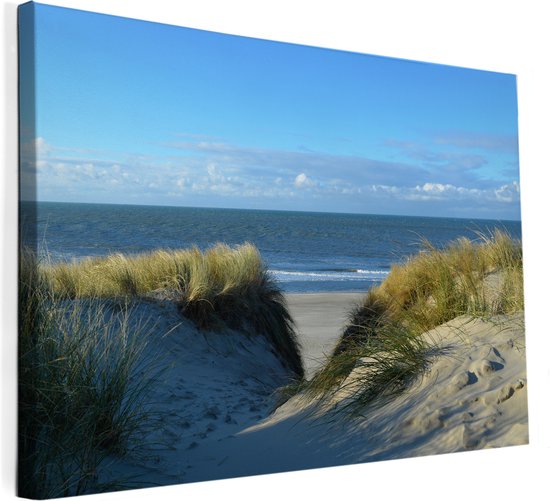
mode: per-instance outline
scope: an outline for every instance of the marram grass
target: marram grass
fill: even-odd
[[[146,348],[150,326],[145,322],[130,322],[130,311],[125,307],[114,311],[95,298],[75,301],[68,301],[55,296],[38,268],[31,253],[22,250],[20,264],[19,309],[18,420],[18,496],[40,499],[103,491],[109,487],[97,484],[97,473],[110,455],[123,455],[147,418],[146,397],[157,372],[154,367],[140,365],[139,370],[145,372],[143,377],[131,378],[142,353]]]
[[[357,415],[369,403],[380,402],[403,391],[412,380],[422,374],[426,366],[430,347],[421,335],[433,328],[461,315],[488,317],[498,314],[508,314],[523,311],[523,267],[521,242],[513,239],[499,230],[490,235],[481,235],[476,243],[463,237],[438,250],[428,242],[423,242],[423,250],[403,263],[392,266],[390,273],[381,285],[368,291],[363,301],[350,312],[348,324],[326,365],[309,381],[303,381],[293,387],[293,392],[302,391],[305,395],[327,398],[339,391],[346,391],[350,395],[340,409],[344,415]],[[353,372],[354,378],[347,378]]]
[[[235,247],[219,244],[203,252],[196,248],[170,251],[162,250],[136,255],[113,254],[103,258],[84,259],[78,262],[56,264],[43,266],[42,271],[46,280],[56,296],[63,298],[79,298],[96,297],[108,299],[141,296],[169,290],[179,303],[183,314],[192,320],[202,329],[218,329],[228,327],[266,336],[274,347],[276,352],[299,379],[303,376],[299,345],[296,338],[293,321],[287,309],[284,297],[277,284],[269,274],[256,247],[247,243]]]
[[[272,343],[274,350],[299,379],[304,374],[293,324],[282,293],[267,271],[255,246],[246,244],[234,248],[218,245],[204,253],[195,248],[179,251],[161,251],[133,256],[119,254],[77,262],[39,265],[31,252],[22,249],[20,262],[19,399],[19,439],[18,490],[21,497],[48,498],[102,491],[111,487],[97,485],[97,473],[111,454],[123,454],[148,417],[146,397],[156,373],[152,368],[150,377],[131,377],[138,361],[142,370],[143,355],[153,325],[138,320],[131,311],[134,297],[161,294],[176,298],[184,315],[192,319],[201,329],[234,328],[250,334],[264,335]]]
[[[220,244],[202,253],[198,248],[176,251],[160,251],[132,256],[118,254],[76,262],[55,264],[37,263],[33,253],[23,249],[20,258],[19,303],[19,427],[18,492],[21,497],[50,498],[109,490],[110,486],[97,485],[97,473],[111,454],[123,454],[148,417],[146,397],[157,371],[151,367],[151,377],[137,378],[131,377],[146,348],[149,335],[154,326],[137,320],[131,311],[133,298],[158,294],[176,298],[183,314],[205,329],[234,328],[248,333],[266,336],[283,362],[287,364],[297,379],[304,375],[293,323],[282,293],[267,271],[256,248],[247,244],[232,248]]]
[[[379,287],[368,293],[387,305],[388,316],[397,321],[406,322],[410,330],[421,333],[463,314],[478,316],[512,313],[523,310],[523,267],[521,243],[503,232],[498,230],[489,236],[481,235],[478,242],[473,242],[465,238],[458,239],[442,249],[437,249],[428,242],[423,242],[423,251],[402,264],[394,265],[385,281]],[[373,300],[367,296],[365,303]]]
[[[177,289],[186,294],[187,299],[192,301],[222,293],[229,293],[246,287],[259,279],[264,267],[257,250],[252,244],[246,244],[232,248],[221,243],[203,253],[196,247],[183,250],[159,250],[148,253],[129,255],[117,253],[104,257],[88,258],[78,261],[57,263],[43,266],[42,270],[53,291],[60,296],[69,298],[98,297],[108,298],[141,295],[162,289]]]

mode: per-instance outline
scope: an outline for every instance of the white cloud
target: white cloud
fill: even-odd
[[[29,141],[21,143],[21,152],[22,170],[28,173],[35,173],[39,168],[43,168],[45,166],[45,162],[49,155],[52,149],[50,145],[41,137],[39,137]]]
[[[519,184],[515,181],[510,184],[504,185],[495,190],[494,193],[497,199],[502,202],[513,202],[519,200]]]
[[[80,165],[75,165],[73,169],[77,172],[81,172],[88,177],[93,178],[97,178],[101,176],[102,175],[102,171],[97,171],[95,165],[91,163],[88,163]]]
[[[320,182],[330,178],[336,174],[354,184],[367,183],[406,185],[412,182],[427,181],[430,174],[428,169],[415,164],[389,161],[354,155],[344,155],[318,152],[249,147],[225,143],[185,141],[181,142],[163,143],[164,146],[184,151],[199,153],[193,157],[196,162],[215,162],[223,167],[226,173],[229,168],[238,169],[239,173],[254,176],[269,170],[273,176],[287,179],[292,176],[296,187],[301,188],[319,186]],[[315,172],[316,181],[303,172],[296,174],[296,164],[306,171]]]
[[[471,199],[488,198],[489,192],[475,188],[467,188],[450,184],[434,183],[426,183],[421,186],[417,185],[412,191],[406,194],[406,199],[411,200],[443,200],[447,201]]]
[[[396,199],[412,201],[440,201],[451,202],[464,201],[512,203],[519,201],[519,186],[517,182],[514,182],[495,189],[488,189],[468,188],[451,184],[435,183],[426,183],[412,187],[403,187],[384,185],[371,185],[367,189],[371,193],[378,196],[386,195]]]
[[[135,156],[96,159],[96,152],[75,152],[70,149],[70,155],[62,154],[66,149],[51,146],[41,137],[28,147],[40,150],[42,157],[32,173],[36,175],[38,189],[53,199],[65,197],[66,193],[80,194],[91,199],[99,193],[106,193],[113,198],[138,200],[142,198],[161,200],[165,197],[172,197],[190,204],[214,200],[217,206],[262,205],[257,199],[277,199],[287,207],[305,207],[324,208],[320,200],[363,211],[378,210],[407,211],[415,205],[419,211],[428,211],[433,207],[454,210],[471,207],[491,209],[497,215],[504,210],[512,210],[519,203],[519,186],[517,182],[497,183],[486,178],[476,184],[463,177],[452,178],[444,173],[435,175],[409,165],[375,161],[368,159],[311,153],[233,148],[214,143],[200,144],[209,154],[177,156]]]
[[[224,183],[226,182],[226,178],[217,166],[217,165],[213,163],[209,163],[207,166],[208,180],[210,183],[215,185]]]
[[[48,144],[44,138],[40,137],[39,137],[35,139],[35,150],[37,158],[42,158],[48,155],[52,149],[50,145]]]
[[[422,186],[421,190],[425,192],[432,193],[438,193],[436,194],[442,193],[446,191],[451,190],[455,187],[449,184],[444,185],[440,183],[426,183]]]
[[[317,183],[310,178],[304,173],[299,173],[296,177],[294,181],[294,186],[298,188],[306,188],[313,187],[317,185]]]

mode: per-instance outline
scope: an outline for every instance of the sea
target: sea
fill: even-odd
[[[477,240],[480,233],[488,234],[498,229],[506,231],[514,238],[521,239],[521,223],[517,221],[431,217],[233,209],[45,202],[22,202],[21,225],[25,227],[25,220],[32,221],[34,231],[28,232],[35,239],[38,253],[54,262],[76,260],[115,253],[135,254],[160,249],[179,249],[194,246],[204,250],[220,242],[233,246],[249,242],[258,248],[269,271],[284,291],[305,293],[346,291],[363,292],[382,281],[388,274],[392,264],[402,262],[410,256],[422,251],[424,238],[439,248],[462,236]]]

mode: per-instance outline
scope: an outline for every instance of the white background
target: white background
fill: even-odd
[[[310,471],[142,490],[129,493],[106,495],[103,499],[144,499],[154,496],[193,499],[296,499],[300,497],[326,499],[354,496],[371,499],[457,499],[490,497],[496,499],[544,499],[550,492],[547,479],[550,462],[550,364],[548,355],[550,331],[545,318],[550,309],[548,263],[550,254],[548,236],[549,197],[550,98],[550,15],[546,11],[549,2],[532,0],[433,0],[317,1],[303,0],[186,0],[124,1],[102,0],[61,1],[51,0],[51,4],[221,32],[344,50],[510,73],[518,75],[520,147],[520,171],[525,264],[530,445],[526,446]],[[16,345],[17,113],[16,8],[22,2],[1,0],[0,21],[2,32],[0,99],[2,112],[0,124],[0,222],[1,226],[0,257],[0,332],[2,369],[1,494],[14,498],[15,473]]]

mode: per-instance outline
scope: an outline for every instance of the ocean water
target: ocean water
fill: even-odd
[[[133,254],[161,248],[168,249],[186,248],[194,245],[204,250],[219,242],[234,245],[249,242],[257,246],[269,270],[286,292],[364,291],[383,280],[390,270],[391,264],[401,262],[409,256],[420,252],[423,237],[438,247],[461,236],[478,239],[478,233],[504,229],[515,238],[521,238],[521,225],[518,221],[347,214],[227,209],[40,202],[36,204],[22,203],[22,225],[24,226],[25,214],[34,213],[36,220],[36,233],[30,232],[36,240],[39,253],[46,254],[54,261],[78,259],[118,252]]]

